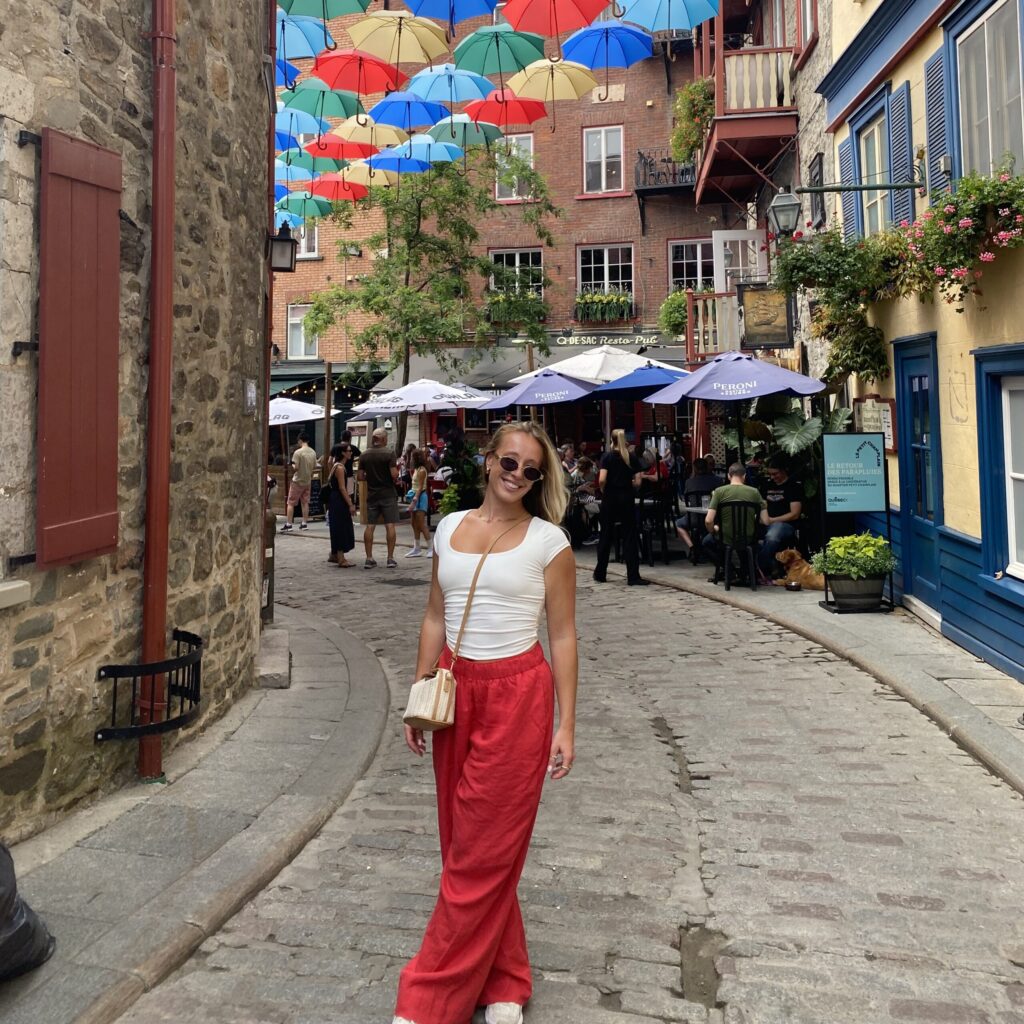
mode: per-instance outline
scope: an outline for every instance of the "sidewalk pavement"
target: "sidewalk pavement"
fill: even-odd
[[[779,586],[760,587],[757,591],[734,584],[730,591],[709,582],[713,567],[703,563],[695,567],[677,551],[668,565],[656,558],[655,566],[641,565],[641,575],[651,582],[728,604],[776,623],[842,657],[886,684],[939,725],[952,739],[1020,793],[1024,793],[1024,727],[1019,720],[1024,710],[1024,685],[961,648],[902,608],[889,613],[845,615],[834,614],[818,606],[824,594],[813,591],[790,592]],[[584,548],[576,552],[579,569],[591,571],[596,561],[595,548]],[[608,581],[625,576],[624,565],[611,562]],[[628,590],[629,599],[642,600],[643,590]]]
[[[325,620],[277,607],[277,624],[289,630],[292,666],[290,689],[251,691],[204,734],[183,745],[167,759],[167,784],[134,785],[71,816],[59,825],[13,848],[20,889],[59,940],[54,957],[45,966],[0,988],[0,1020],[5,1024],[104,1024],[117,1018],[142,994],[160,982],[295,857],[345,799],[376,753],[391,702],[387,680],[375,655],[354,637]]]

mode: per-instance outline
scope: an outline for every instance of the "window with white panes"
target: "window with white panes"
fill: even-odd
[[[529,198],[529,188],[527,184],[517,177],[508,182],[500,177],[496,180],[495,197],[500,200],[509,200]],[[506,135],[506,146],[532,167],[534,158],[533,137],[532,133]],[[502,163],[502,152],[500,149],[497,155],[500,176]]]
[[[1024,111],[1021,92],[1021,51],[1018,0],[1003,0],[991,7],[976,25],[957,39],[958,86],[963,170],[990,174],[1014,159],[1018,170],[1024,163]]]
[[[861,179],[862,183],[867,185],[888,180],[888,170],[886,132],[886,119],[883,112],[860,131],[858,139]],[[862,193],[864,234],[869,235],[880,232],[886,227],[888,207],[888,191],[870,190]]]
[[[543,296],[543,260],[542,249],[524,249],[492,251],[491,258],[493,263],[505,269],[500,281],[495,275],[491,281],[491,290],[502,290],[531,291],[539,296]]]
[[[297,230],[298,247],[296,253],[297,259],[318,257],[318,226],[314,223],[306,223]]]
[[[288,306],[287,327],[287,359],[292,360],[316,360],[318,356],[318,340],[316,336],[307,334],[304,324],[304,318],[311,308],[307,303],[303,305],[292,305]]]
[[[669,247],[669,260],[670,282],[672,291],[690,288],[696,291],[713,287],[714,277],[714,265],[712,243],[710,239],[670,242]]]
[[[633,291],[633,249],[631,245],[620,246],[580,248],[579,252],[578,283],[580,292]]]
[[[621,126],[590,128],[584,131],[584,193],[620,192],[623,187],[623,130]]]
[[[1009,558],[1006,573],[1024,580],[1024,376],[1004,378],[1002,386],[1005,479]]]

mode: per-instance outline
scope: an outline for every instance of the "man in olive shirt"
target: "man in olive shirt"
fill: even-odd
[[[758,490],[744,482],[746,478],[746,467],[741,463],[733,463],[728,470],[728,483],[715,489],[712,494],[705,519],[706,533],[702,541],[705,550],[716,564],[720,564],[724,548],[722,533],[728,534],[732,524],[724,520],[716,527],[719,506],[724,502],[740,501],[754,503],[760,510],[760,521],[766,525],[766,502]]]
[[[392,569],[398,565],[394,557],[396,541],[396,525],[399,518],[396,487],[398,479],[397,459],[393,450],[387,447],[387,430],[377,428],[372,435],[371,448],[361,454],[357,479],[367,484],[366,523],[363,536],[365,553],[364,569],[370,569],[378,565],[373,557],[373,541],[376,522],[381,521],[386,525],[387,567]]]
[[[299,529],[306,529],[308,525],[308,511],[311,492],[312,477],[316,469],[317,459],[315,451],[310,447],[308,435],[304,432],[299,434],[299,445],[293,454],[291,462],[293,471],[286,503],[286,522],[282,528],[282,533],[293,530],[293,517],[296,504],[301,506],[302,522]]]

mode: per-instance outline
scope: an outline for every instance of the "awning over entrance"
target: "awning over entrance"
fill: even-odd
[[[270,384],[270,398],[274,397],[283,391],[313,382],[323,383],[323,374],[318,377],[314,378],[293,379],[289,378],[272,378]]]

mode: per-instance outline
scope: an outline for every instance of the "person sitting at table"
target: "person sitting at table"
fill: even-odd
[[[718,481],[718,485],[723,485],[726,481],[726,474],[723,474],[718,471],[716,459],[714,455],[708,454],[705,458],[708,473]]]
[[[776,553],[795,545],[797,524],[802,514],[803,486],[790,476],[785,462],[780,456],[774,456],[766,460],[765,467],[769,482],[763,486],[762,492],[767,505],[767,517],[764,521],[768,529],[758,556],[759,570],[768,578],[784,575],[785,571],[775,558]]]
[[[718,508],[725,502],[743,501],[756,504],[760,509],[760,523],[767,525],[766,501],[757,489],[746,484],[746,466],[738,462],[728,466],[728,483],[717,488],[713,491],[705,520],[706,533],[701,544],[716,566],[722,567],[725,544],[723,537],[723,528],[727,533],[731,524],[724,522],[718,523]]]
[[[703,504],[703,496],[708,496],[721,485],[721,481],[709,472],[707,459],[700,457],[693,462],[693,473],[685,482],[683,492],[684,504],[688,506]],[[691,532],[699,528],[700,517],[692,512],[676,520],[676,533],[686,546],[686,555],[689,555],[694,543]]]

